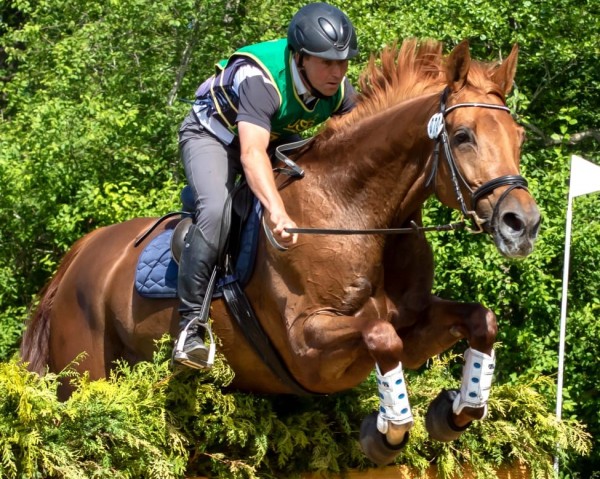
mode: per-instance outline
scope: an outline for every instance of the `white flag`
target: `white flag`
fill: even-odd
[[[570,196],[574,197],[598,191],[600,191],[600,166],[586,160],[573,154],[571,161]]]

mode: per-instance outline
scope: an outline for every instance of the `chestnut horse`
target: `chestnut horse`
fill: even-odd
[[[442,391],[429,408],[425,423],[432,438],[451,442],[472,422],[484,418],[495,365],[493,347],[497,331],[495,314],[480,304],[449,301],[433,296],[433,254],[424,234],[417,229],[422,225],[421,208],[426,199],[433,194],[446,206],[457,209],[492,237],[501,255],[512,258],[525,257],[532,251],[540,221],[540,213],[519,172],[520,150],[524,135],[505,105],[505,97],[512,88],[517,62],[517,45],[502,64],[472,61],[466,40],[444,56],[440,42],[409,40],[372,58],[360,80],[361,95],[353,112],[331,121],[294,160],[306,171],[302,181],[282,181],[281,194],[291,217],[302,228],[356,230],[369,234],[301,234],[297,244],[285,251],[275,248],[261,231],[255,269],[244,293],[280,357],[297,384],[311,393],[333,393],[357,386],[376,368],[381,408],[363,420],[360,441],[365,454],[379,465],[391,462],[407,439],[413,421],[402,368],[418,368],[428,359],[443,352],[463,338],[468,342],[460,390]],[[151,359],[156,340],[168,331],[175,335],[178,321],[176,299],[146,299],[134,290],[134,272],[140,248],[133,243],[156,222],[156,218],[139,218],[93,231],[74,244],[43,294],[22,341],[22,357],[33,371],[60,371],[82,352],[87,353],[76,369],[89,372],[92,379],[105,377],[117,358],[134,362]],[[212,302],[211,316],[221,352],[235,372],[234,387],[260,393],[296,393],[296,389],[269,369],[244,337],[222,298]],[[162,223],[144,242],[173,225],[173,220]],[[412,233],[391,235],[389,229],[411,229]],[[70,384],[64,384],[61,393],[68,396]]]

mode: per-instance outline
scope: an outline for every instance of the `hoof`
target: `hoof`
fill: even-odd
[[[463,427],[458,427],[454,424],[452,407],[455,397],[459,394],[458,390],[443,390],[429,406],[426,416],[425,421],[426,428],[431,438],[443,442],[450,442],[459,438],[465,430],[469,427],[470,423]]]
[[[365,455],[373,462],[379,466],[384,466],[390,464],[398,455],[400,451],[408,441],[409,433],[407,432],[402,443],[396,446],[389,444],[385,435],[379,432],[377,428],[377,412],[373,412],[363,419],[360,431],[360,445]]]

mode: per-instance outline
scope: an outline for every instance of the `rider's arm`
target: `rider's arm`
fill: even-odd
[[[238,127],[241,155],[241,161],[248,184],[269,215],[269,219],[274,226],[273,231],[284,245],[296,243],[298,234],[288,234],[283,228],[293,228],[297,227],[288,215],[275,183],[270,160],[267,152],[270,136],[270,132],[262,127],[245,121],[239,121]]]

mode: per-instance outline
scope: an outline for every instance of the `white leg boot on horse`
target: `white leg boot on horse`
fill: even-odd
[[[180,331],[173,352],[173,361],[195,369],[209,368],[213,365],[215,350],[214,341],[208,317],[208,310],[210,306],[212,291],[207,292],[217,258],[217,249],[206,240],[199,227],[192,223],[186,236],[184,248],[180,256],[178,279],[178,293],[180,300],[179,312],[181,317],[180,324]]]
[[[481,419],[485,417],[487,413],[487,402],[489,398],[495,366],[495,355],[493,349],[491,355],[469,348],[465,352],[464,358],[465,362],[462,374],[462,382],[460,392],[455,399],[453,403],[453,413],[459,415],[465,407],[480,408],[484,407],[484,413]]]
[[[398,455],[398,451],[408,442],[409,432],[414,423],[411,411],[406,384],[401,363],[394,369],[382,375],[378,364],[376,367],[376,373],[380,403],[379,411],[368,416],[362,423],[360,440],[363,450],[368,457],[379,465],[387,465]],[[375,432],[373,426],[377,427]],[[376,434],[377,430],[381,434]]]
[[[378,392],[380,399],[380,406],[377,418],[377,429],[383,434],[391,434],[394,440],[390,441],[396,443],[403,442],[405,433],[413,426],[413,417],[411,412],[406,384],[401,362],[397,368],[384,374],[381,373],[378,365],[376,365],[376,372],[378,387]]]
[[[461,389],[442,390],[430,405],[426,414],[426,427],[432,439],[445,442],[456,440],[469,426],[473,420],[482,420],[487,412],[487,404],[490,393],[495,365],[495,358],[493,347],[497,332],[496,316],[489,310],[477,304],[454,306],[445,301],[438,301],[436,307],[430,311],[431,316],[440,320],[439,325],[447,324],[446,337],[454,336],[455,339],[465,338],[470,346],[465,352]],[[405,338],[406,344],[409,344],[409,339]],[[461,318],[459,321],[452,318]]]
[[[432,438],[440,441],[447,442],[457,439],[471,424],[472,420],[467,420],[466,424],[459,425],[455,418],[459,417],[463,411],[477,416],[477,419],[483,419],[487,413],[487,403],[489,398],[495,366],[495,357],[493,349],[490,355],[469,348],[464,352],[465,363],[463,367],[461,389],[457,390],[443,390],[431,404],[426,415],[426,426]],[[447,417],[447,421],[439,421],[440,417]]]

